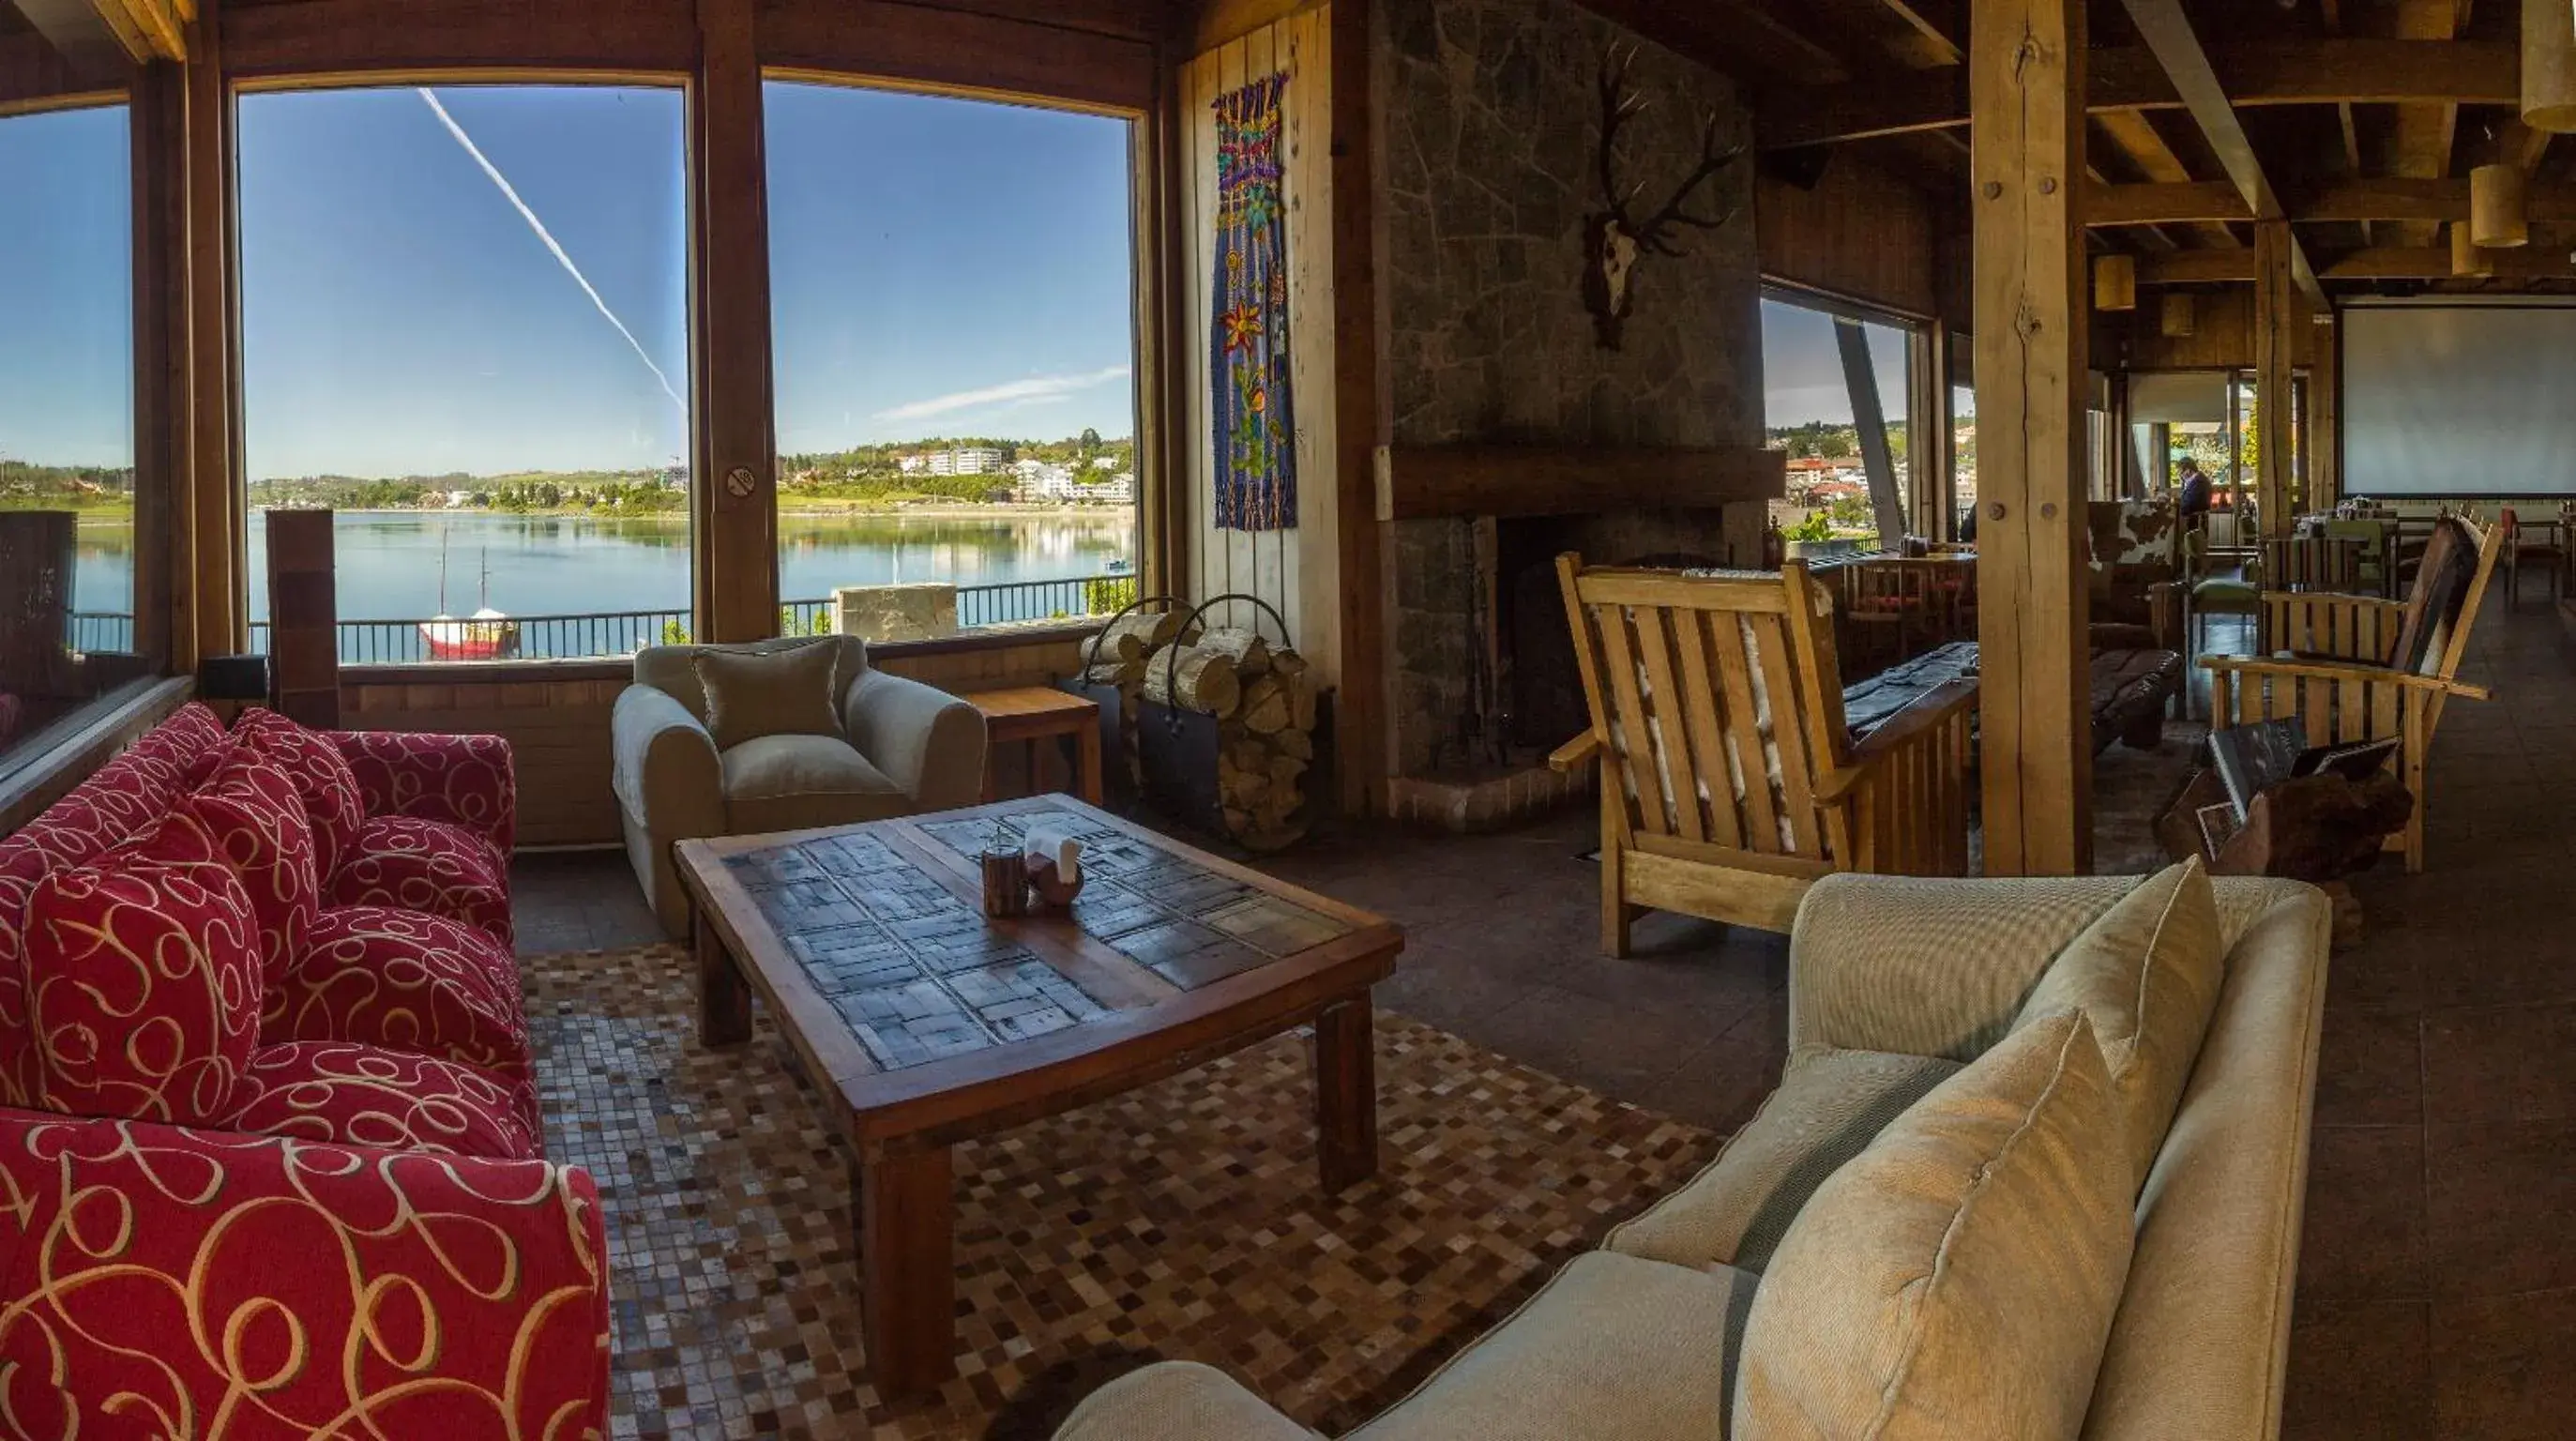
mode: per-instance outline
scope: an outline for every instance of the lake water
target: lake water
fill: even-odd
[[[341,513],[335,523],[339,615],[345,620],[427,618],[443,610],[461,616],[487,604],[516,616],[689,608],[691,559],[687,521],[679,517],[626,520],[487,514]],[[790,601],[826,598],[836,586],[938,580],[968,586],[1101,575],[1136,561],[1136,522],[1131,511],[938,518],[875,514],[828,518],[781,517],[781,597]],[[132,608],[134,562],[130,530],[84,526],[75,577],[75,610],[124,613]],[[254,512],[248,540],[252,617],[268,617],[263,517]],[[442,554],[445,568],[445,605],[441,605]],[[488,596],[481,578],[488,559]]]

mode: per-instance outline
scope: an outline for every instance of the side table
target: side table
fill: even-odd
[[[1098,705],[1094,701],[1040,685],[972,693],[961,697],[985,715],[990,745],[1027,744],[1033,785],[1035,776],[1037,743],[1048,738],[1071,742],[1068,757],[1074,771],[1077,796],[1095,806],[1103,803],[1102,752]],[[983,792],[985,802],[997,800],[993,769],[988,755]]]

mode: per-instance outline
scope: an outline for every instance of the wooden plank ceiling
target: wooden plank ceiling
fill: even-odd
[[[2090,203],[2093,247],[2139,254],[2148,284],[2236,283],[2252,273],[2252,220],[2264,205],[2277,205],[2323,291],[2340,296],[2425,291],[2576,292],[2576,149],[2523,127],[2516,116],[2520,0],[2090,0]],[[1758,143],[1777,155],[1824,146],[1938,190],[1966,185],[1964,50],[1969,0],[1585,0],[1592,8],[1739,78],[1754,103]],[[2470,170],[2500,160],[2531,176],[2531,244],[2495,253],[2495,278],[2453,280],[2443,222],[2467,215]],[[2174,71],[2175,20],[2202,60]],[[2216,81],[2198,97],[2177,75]]]

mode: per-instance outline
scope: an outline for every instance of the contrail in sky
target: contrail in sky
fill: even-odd
[[[629,328],[614,313],[542,221],[427,87],[416,90],[435,116],[502,193],[563,268],[572,277],[606,320],[622,335],[684,415],[688,406]]]
[[[875,418],[882,421],[920,420],[975,407],[998,405],[1013,406],[1061,400],[1083,390],[1131,376],[1131,367],[1121,365],[1086,373],[1035,377],[913,402],[876,413]]]

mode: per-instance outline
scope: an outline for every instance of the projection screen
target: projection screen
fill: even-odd
[[[2508,306],[2442,305],[2351,306],[2341,312],[2343,384],[2343,492],[2360,497],[2576,495],[2576,308],[2520,304]]]

